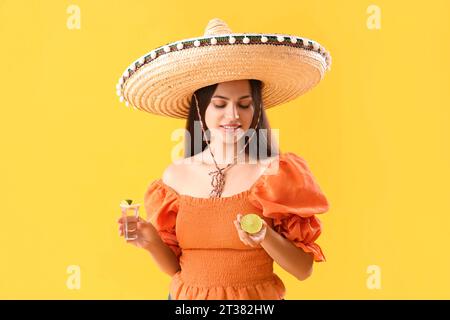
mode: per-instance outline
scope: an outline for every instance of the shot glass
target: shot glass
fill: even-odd
[[[137,222],[139,215],[139,209],[140,205],[139,203],[133,204],[125,204],[121,203],[120,206],[122,212],[122,216],[124,219],[124,235],[126,240],[133,240],[137,239],[138,235],[137,234]]]

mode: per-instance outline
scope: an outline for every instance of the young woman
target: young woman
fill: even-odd
[[[127,241],[148,251],[162,271],[172,276],[169,299],[284,299],[285,288],[281,280],[273,271],[273,261],[301,281],[311,276],[314,261],[325,261],[325,256],[316,241],[321,232],[321,222],[315,215],[328,211],[329,204],[304,159],[291,152],[281,153],[276,145],[264,110],[299,96],[319,82],[330,63],[330,57],[323,48],[316,43],[302,38],[290,37],[275,35],[244,35],[232,34],[225,22],[214,18],[207,26],[204,37],[180,41],[155,50],[132,65],[119,81],[119,95],[134,107],[152,113],[187,119],[186,130],[185,158],[169,165],[160,179],[151,182],[143,197],[148,220],[138,219],[135,230],[138,239]],[[256,233],[245,232],[241,227],[241,217],[252,212],[262,219],[262,229]],[[124,220],[119,218],[119,234],[123,235]]]

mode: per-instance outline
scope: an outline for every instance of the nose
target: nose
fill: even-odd
[[[237,119],[239,118],[239,114],[237,109],[234,104],[233,105],[232,103],[230,108],[227,108],[227,114],[226,112],[227,117],[233,119]]]

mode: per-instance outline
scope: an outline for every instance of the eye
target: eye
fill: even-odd
[[[250,107],[250,104],[246,105],[239,105],[240,108],[246,109]],[[225,105],[218,105],[214,104],[215,107],[218,108],[222,108],[226,107],[226,103]]]

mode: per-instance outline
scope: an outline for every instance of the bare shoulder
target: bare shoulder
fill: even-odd
[[[164,171],[162,177],[163,182],[177,191],[182,189],[182,184],[187,178],[189,174],[191,168],[188,164],[192,163],[190,158],[184,158],[182,159],[176,160],[169,165]]]
[[[263,158],[265,159],[260,159],[258,162],[261,168],[264,169],[265,169],[274,163],[279,160],[279,155],[272,155],[271,157]]]
[[[258,164],[259,166],[259,175],[270,175],[277,171],[279,158],[279,155],[275,155],[264,159],[260,159]]]

